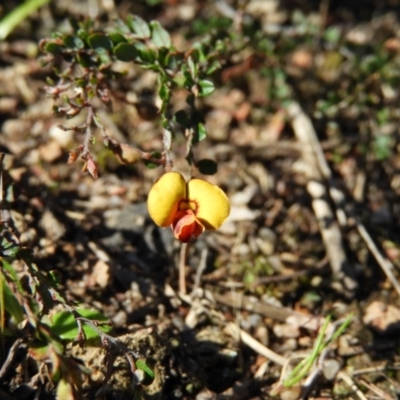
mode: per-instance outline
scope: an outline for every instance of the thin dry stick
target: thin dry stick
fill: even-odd
[[[231,322],[232,323],[228,323],[225,329],[227,333],[234,337],[239,339],[246,345],[251,348],[259,354],[269,359],[277,364],[282,366],[286,364],[287,360],[286,358],[274,352],[259,342],[237,326],[236,324]]]
[[[94,114],[93,109],[91,105],[87,106],[86,126],[86,131],[85,135],[84,146],[82,154],[85,156],[85,155],[90,153],[89,148],[90,142],[92,138],[91,127],[92,122]]]
[[[164,128],[163,131],[163,141],[165,160],[165,171],[168,172],[172,170],[173,162],[171,156],[171,152],[172,134],[169,130]]]
[[[354,274],[348,263],[346,254],[344,250],[341,233],[337,221],[344,217],[340,214],[335,216],[329,204],[325,187],[322,182],[325,178],[325,174],[320,170],[318,159],[322,156],[315,149],[322,151],[320,146],[314,145],[318,141],[316,133],[310,120],[304,113],[298,103],[292,103],[288,110],[288,114],[292,120],[292,126],[298,141],[302,144],[302,157],[304,161],[308,166],[307,171],[307,176],[309,180],[307,187],[308,192],[312,198],[313,209],[318,221],[321,234],[330,263],[333,274],[339,281],[340,289],[345,296],[352,297],[358,285],[355,279]]]
[[[309,120],[304,124],[308,125],[309,141],[309,145],[315,155],[318,168],[322,176],[328,184],[330,196],[335,203],[337,219],[342,226],[347,225],[347,218],[345,212],[342,207],[345,202],[345,197],[342,191],[335,187],[332,177],[332,173],[326,160],[320,143],[318,140],[309,118],[305,116],[298,104],[294,104],[292,111],[293,114],[301,113],[303,120]],[[353,217],[356,227],[360,235],[365,242],[368,248],[376,260],[399,295],[400,295],[400,285],[393,273],[394,266],[387,258],[383,257],[366,229],[359,219],[354,216]]]
[[[261,302],[255,302],[246,296],[232,295],[236,293],[227,293],[223,294],[217,293],[213,293],[214,299],[218,302],[235,309],[239,308],[284,322],[290,325],[295,326],[314,331],[318,330],[324,322],[324,318],[317,316],[309,315],[297,312],[289,308]],[[329,328],[331,330],[331,323]]]
[[[393,273],[394,267],[392,263],[388,259],[384,258],[373,241],[366,229],[358,220],[355,221],[358,232],[365,242],[368,248],[372,254],[397,292],[400,296],[400,285],[398,281]]]
[[[384,371],[389,370],[399,370],[399,367],[395,365],[388,366],[386,362],[383,364],[378,366],[362,368],[352,371],[351,374],[352,377],[359,375],[366,374],[373,374]]]
[[[200,261],[196,273],[193,287],[192,294],[196,293],[198,288],[200,287],[201,279],[201,277],[206,269],[207,263],[206,264],[208,253],[208,249],[204,248],[201,253]]]
[[[364,394],[357,386],[352,379],[344,370],[338,372],[338,378],[343,380],[355,393],[360,399],[361,400],[368,400],[368,399]]]
[[[13,344],[9,350],[7,357],[0,369],[0,382],[2,382],[6,374],[12,367],[16,357],[17,357],[17,352],[20,347],[24,344],[24,339],[22,338],[18,338]]]
[[[183,295],[186,295],[187,291],[186,290],[186,284],[185,271],[186,263],[188,248],[188,244],[186,243],[182,243],[180,252],[179,265],[179,293]]]
[[[381,399],[384,400],[396,400],[397,398],[398,397],[395,398],[386,393],[378,387],[376,385],[368,383],[368,382],[362,379],[360,379],[360,382]]]

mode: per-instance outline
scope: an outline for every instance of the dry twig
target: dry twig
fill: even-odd
[[[293,118],[293,128],[298,139],[304,143],[304,160],[308,157],[312,157],[314,161],[307,160],[314,165],[312,169],[314,174],[319,175],[319,181],[323,178],[327,183],[330,196],[334,202],[336,209],[336,214],[338,222],[343,226],[347,225],[348,221],[343,206],[345,203],[345,195],[335,185],[332,178],[332,173],[326,160],[320,143],[310,120],[303,112],[298,104],[293,103],[289,111],[289,115]],[[352,215],[352,219],[360,235],[365,242],[369,250],[372,254],[399,295],[400,295],[400,284],[393,273],[394,267],[392,263],[386,258],[381,253],[364,226],[356,216]],[[320,195],[325,195],[325,187],[318,181],[319,188],[315,187],[316,192],[319,190]],[[350,273],[348,284],[351,285],[356,284]],[[336,268],[330,261],[334,272]],[[330,207],[325,200],[326,207]],[[323,207],[322,201],[320,207]],[[334,250],[332,245],[332,251]]]
[[[321,234],[330,262],[333,274],[338,280],[341,287],[341,291],[348,297],[353,297],[358,285],[355,279],[354,274],[348,263],[346,254],[344,250],[341,233],[339,228],[338,221],[343,223],[347,220],[342,209],[338,207],[336,210],[336,217],[329,204],[326,188],[323,181],[330,176],[330,170],[326,162],[315,131],[310,119],[306,116],[298,103],[292,103],[288,111],[297,140],[302,144],[302,157],[307,166],[307,175],[309,182],[307,185],[307,189],[312,199],[313,208],[319,224]],[[335,199],[335,204],[339,204],[338,202],[340,195],[330,184],[330,195]]]
[[[218,293],[213,293],[214,298],[218,302],[233,308],[240,308],[249,311],[293,325],[314,331],[318,330],[324,322],[324,318],[300,313],[292,310],[292,309],[271,304],[251,301],[248,297],[235,294],[233,297],[231,293],[222,294]]]
[[[396,400],[397,398],[398,397],[395,398],[386,393],[378,387],[375,385],[364,380],[360,380],[362,384],[368,388],[371,392],[375,393],[376,397],[377,395],[379,399],[386,400]]]
[[[355,218],[355,223],[358,231],[360,235],[365,242],[369,250],[372,254],[384,272],[386,276],[392,284],[396,291],[400,296],[400,284],[393,273],[394,267],[393,265],[387,258],[383,257],[378,248],[374,242],[366,229],[363,224],[361,224],[359,220]]]
[[[249,347],[259,354],[274,362],[279,365],[283,365],[287,362],[286,358],[274,352],[259,342],[246,332],[241,329],[234,323],[228,323],[225,329],[226,332],[232,336],[240,340]]]
[[[338,378],[344,381],[355,393],[359,398],[361,400],[368,400],[366,396],[364,394],[357,386],[354,382],[352,378],[344,371],[343,370],[338,372]]]
[[[20,347],[24,345],[24,339],[22,338],[18,338],[13,344],[9,350],[8,354],[0,370],[0,382],[2,382],[5,376],[12,366],[17,355],[17,352]]]

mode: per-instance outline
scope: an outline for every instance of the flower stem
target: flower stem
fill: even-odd
[[[91,129],[92,120],[94,115],[92,106],[88,104],[87,109],[86,126],[86,130],[84,143],[83,154],[85,157],[89,152],[89,148],[90,142],[92,138]]]
[[[188,250],[188,243],[182,243],[180,254],[179,265],[179,293],[183,294],[187,294],[186,287],[185,270],[187,254]]]

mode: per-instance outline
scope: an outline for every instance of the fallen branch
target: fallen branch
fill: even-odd
[[[349,222],[343,207],[345,200],[345,195],[335,185],[332,178],[332,173],[326,160],[320,143],[310,120],[303,112],[298,104],[293,103],[289,111],[289,115],[293,118],[293,128],[297,137],[303,140],[305,146],[304,154],[309,157],[312,156],[314,165],[313,169],[319,171],[318,174],[324,179],[328,186],[329,194],[335,205],[336,209],[336,216],[338,221],[341,226],[345,226],[350,222],[354,222],[359,234],[366,244],[369,250],[399,295],[400,295],[400,284],[393,273],[394,269],[393,263],[382,255],[378,248],[372,239],[366,228],[354,214],[354,212],[346,210],[351,218]],[[348,284],[352,284],[351,279]],[[352,275],[348,276],[352,279]],[[322,189],[325,191],[325,187]]]
[[[247,311],[252,312],[287,323],[291,325],[314,331],[318,330],[325,320],[323,317],[304,314],[292,310],[292,309],[271,304],[251,301],[247,296],[240,296],[236,293],[229,293],[223,294],[217,293],[213,293],[213,296],[216,301],[230,307],[238,309],[239,308]]]
[[[346,254],[343,245],[341,233],[339,226],[338,221],[342,224],[346,222],[346,217],[344,211],[338,206],[336,210],[336,217],[329,203],[329,200],[324,181],[331,178],[329,166],[324,161],[324,156],[315,131],[311,122],[297,103],[292,103],[288,110],[288,114],[291,119],[294,132],[297,139],[302,145],[302,158],[307,167],[306,172],[308,180],[307,189],[312,199],[312,204],[316,217],[318,221],[321,234],[330,263],[332,271],[334,277],[338,279],[338,289],[347,297],[351,298],[356,292],[358,285],[353,271],[348,263]],[[331,189],[330,194],[336,205],[341,200],[340,193],[329,185]]]

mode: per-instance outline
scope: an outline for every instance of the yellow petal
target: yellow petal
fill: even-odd
[[[166,227],[172,224],[175,215],[178,210],[179,202],[185,198],[186,190],[186,183],[182,175],[177,172],[167,172],[158,179],[149,192],[147,203],[148,211],[150,216],[156,224],[162,227]]]
[[[187,183],[188,193],[187,195],[189,200],[194,202],[198,205],[195,213],[198,220],[204,225],[206,229],[211,229],[211,230],[219,228],[229,215],[230,211],[230,205],[229,200],[225,193],[217,186],[210,184],[210,183],[200,179],[192,179]]]

